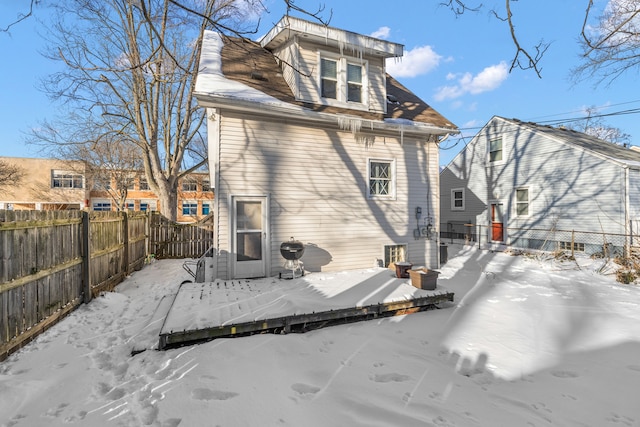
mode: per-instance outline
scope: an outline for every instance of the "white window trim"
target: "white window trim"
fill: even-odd
[[[531,216],[531,201],[530,188],[528,187],[517,187],[514,191],[514,201],[515,217],[518,218],[526,218]],[[520,215],[518,212],[518,204],[520,203],[517,198],[517,194],[518,190],[527,190],[527,214],[525,215]]]
[[[451,189],[451,210],[454,211],[464,211],[465,209],[465,201],[466,197],[465,190],[464,188],[453,188],[455,189]],[[460,207],[456,207],[455,204],[455,200],[456,200],[454,196],[455,192],[459,192],[460,190],[462,193],[462,206]]]
[[[324,51],[319,51],[317,57],[318,70],[317,75],[317,92],[320,103],[327,105],[368,111],[369,99],[368,61],[354,57],[347,57]],[[326,98],[322,97],[321,89],[322,85],[321,64],[322,59],[332,60],[337,62],[337,99]],[[347,78],[347,64],[357,65],[363,67],[362,78],[362,103],[347,101],[347,93],[348,89]]]
[[[397,182],[396,171],[396,159],[372,158],[367,158],[367,167],[366,192],[368,200],[369,199],[396,200],[396,186]],[[390,173],[390,189],[388,195],[379,195],[371,194],[370,190],[371,170],[371,162],[389,163],[391,168]]]

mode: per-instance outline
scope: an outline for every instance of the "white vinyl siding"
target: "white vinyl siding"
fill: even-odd
[[[417,142],[405,133],[403,144],[398,133],[372,136],[377,142],[366,148],[355,140],[352,133],[331,128],[311,128],[273,119],[257,122],[228,111],[221,119],[220,140],[224,141],[219,150],[221,176],[215,193],[220,212],[217,219],[218,276],[228,274],[229,262],[225,254],[229,253],[229,201],[231,195],[255,196],[270,195],[270,240],[271,274],[276,274],[282,267],[283,260],[279,250],[280,244],[293,236],[307,245],[302,260],[307,271],[335,271],[358,268],[368,268],[380,257],[383,246],[406,242],[409,260],[415,264],[437,268],[436,240],[413,239],[414,206],[421,206],[425,217],[429,214],[435,219],[438,190],[438,149],[436,144]],[[395,194],[397,200],[368,198],[367,162],[375,158],[384,159],[395,158],[396,177]],[[210,152],[216,152],[218,148],[210,147]]]

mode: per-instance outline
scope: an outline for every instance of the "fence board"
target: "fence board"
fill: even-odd
[[[142,268],[150,253],[159,258],[192,258],[201,256],[213,243],[213,218],[209,217],[197,224],[179,224],[169,221],[158,213],[125,212],[39,211],[12,211],[0,210],[0,361],[69,313],[83,301],[87,302],[101,292],[111,290],[129,274]]]

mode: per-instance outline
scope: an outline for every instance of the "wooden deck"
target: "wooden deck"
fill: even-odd
[[[346,281],[337,274],[333,277],[325,273],[315,273],[292,280],[272,278],[266,279],[221,281],[198,283],[183,283],[177,292],[160,331],[158,349],[165,349],[225,337],[234,337],[262,333],[280,333],[303,332],[323,327],[390,316],[409,314],[436,308],[442,303],[454,301],[454,294],[439,286],[433,292],[414,288],[408,279],[398,279],[388,270],[366,270],[359,275]]]

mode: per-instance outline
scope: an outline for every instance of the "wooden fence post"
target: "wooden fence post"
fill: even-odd
[[[83,259],[82,266],[82,272],[83,294],[84,294],[83,301],[84,303],[88,303],[92,300],[91,289],[91,276],[90,272],[91,258],[90,242],[91,244],[90,231],[90,219],[88,211],[83,211],[82,218],[82,241],[83,246],[82,255]]]
[[[122,223],[123,243],[123,264],[122,268],[126,277],[126,275],[130,274],[129,267],[130,263],[129,256],[129,236],[128,215],[127,211],[122,211],[122,220],[121,225]]]

